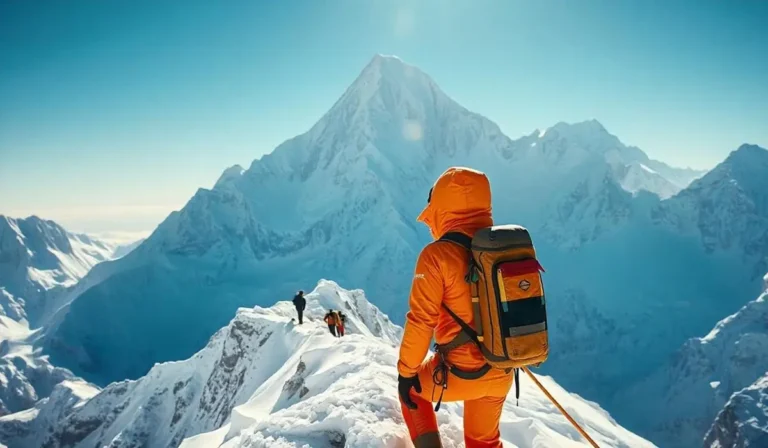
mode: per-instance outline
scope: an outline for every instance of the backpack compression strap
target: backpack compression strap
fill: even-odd
[[[478,285],[480,269],[473,256],[472,251],[472,238],[463,233],[457,232],[449,232],[439,239],[439,241],[448,241],[463,247],[468,253],[468,261],[469,267],[464,279],[470,286],[470,290],[473,312],[474,316],[480,316],[479,289]],[[475,322],[474,337],[478,342],[482,342],[484,336],[479,317]]]

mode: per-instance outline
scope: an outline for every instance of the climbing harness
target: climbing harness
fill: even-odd
[[[443,345],[435,344],[435,349],[437,361],[432,377],[433,382],[436,387],[441,387],[441,392],[435,407],[435,411],[439,410],[441,405],[444,393],[448,386],[448,379],[449,373],[459,378],[467,380],[475,380],[481,378],[491,370],[492,366],[488,364],[484,364],[480,369],[471,371],[462,369],[448,363],[447,358],[448,352],[462,345],[473,342],[471,338],[461,333],[455,339],[448,343]],[[434,403],[434,388],[432,399]]]

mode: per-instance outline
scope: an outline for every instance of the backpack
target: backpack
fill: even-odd
[[[444,308],[461,327],[464,334],[457,338],[472,341],[479,347],[488,364],[493,367],[505,369],[515,369],[531,365],[538,366],[547,359],[549,350],[545,295],[541,275],[543,269],[538,261],[529,232],[521,226],[505,225],[479,229],[473,238],[461,233],[448,233],[439,240],[455,243],[467,249],[470,258],[469,269],[465,279],[470,285],[474,322],[474,328],[462,320],[443,303]]]

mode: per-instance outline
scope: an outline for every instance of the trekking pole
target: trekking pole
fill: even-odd
[[[562,414],[594,448],[600,448],[597,444],[587,433],[559,403],[537,379],[527,367],[521,367],[545,395],[556,407]]]

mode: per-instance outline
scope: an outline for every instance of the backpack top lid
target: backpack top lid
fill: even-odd
[[[479,251],[496,251],[524,247],[530,247],[534,245],[527,229],[521,226],[515,225],[500,225],[479,229],[475,234],[472,240],[472,249]]]

